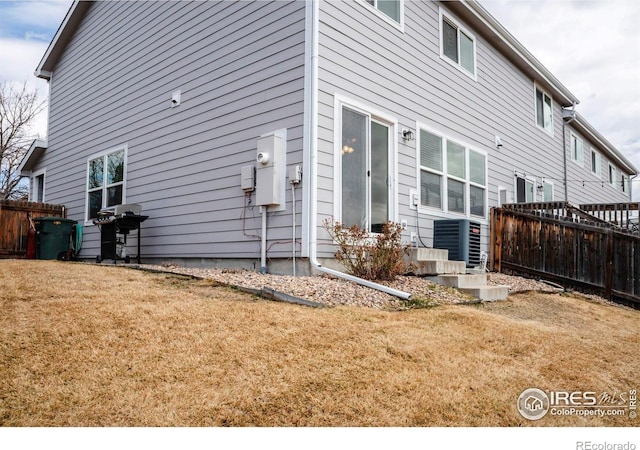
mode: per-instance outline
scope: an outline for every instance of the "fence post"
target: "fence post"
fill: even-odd
[[[605,286],[604,284],[605,292],[605,296],[608,300],[612,300],[613,282],[614,251],[614,237],[613,230],[609,229],[606,234],[607,244],[607,252],[605,260]]]
[[[501,208],[492,208],[491,211],[490,236],[490,268],[492,271],[501,272],[502,242],[503,239],[502,234],[502,221],[503,217]]]

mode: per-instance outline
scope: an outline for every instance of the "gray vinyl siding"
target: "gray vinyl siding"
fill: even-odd
[[[302,164],[305,2],[97,2],[92,5],[55,68],[51,81],[49,147],[39,165],[47,168],[47,201],[66,204],[69,217],[84,223],[87,157],[121,145],[127,145],[126,203],[139,203],[148,219],[142,226],[142,256],[160,258],[259,258],[260,241],[247,235],[261,234],[258,208],[247,208],[243,227],[244,194],[240,187],[240,166],[254,164],[258,136],[281,129],[287,129],[287,165]],[[286,187],[286,211],[269,213],[268,245],[270,257],[288,257],[292,245],[275,242],[291,240],[291,189]],[[82,257],[93,257],[99,253],[99,234],[96,226],[86,225]],[[170,108],[171,93],[181,89],[181,106]],[[297,189],[297,224],[301,223],[301,189]]]
[[[621,174],[629,178],[629,173],[624,173],[620,167],[600,148],[568,124],[566,131],[567,153],[567,183],[570,201],[574,204],[611,203],[627,202],[631,201],[631,183],[628,184],[627,192],[623,192],[621,188]],[[572,133],[583,141],[583,164],[579,164],[572,159],[571,135]],[[591,155],[593,149],[600,154],[601,164],[601,172],[599,176],[593,173]],[[615,186],[609,184],[608,164],[615,166],[617,182]]]
[[[561,106],[553,99],[553,134],[536,126],[535,105],[535,81],[529,78],[490,44],[469,24],[449,13],[475,36],[477,82],[440,57],[439,6],[447,13],[446,3],[404,1],[404,33],[374,14],[365,2],[321,2],[320,23],[318,166],[318,223],[333,215],[333,191],[334,119],[339,112],[334,110],[334,95],[345,97],[396,118],[400,129],[409,128],[417,133],[416,124],[420,123],[438,131],[443,135],[487,154],[488,176],[488,207],[497,206],[499,186],[507,189],[509,202],[515,199],[515,171],[541,181],[543,177],[553,181],[555,200],[564,200],[562,120]],[[405,142],[397,135],[398,155],[398,221],[407,219],[408,227],[404,235],[405,242],[409,242],[409,232],[417,230],[416,211],[409,208],[409,191],[418,188],[416,150],[416,141]],[[421,207],[419,217],[420,233],[425,244],[432,245],[433,219],[460,217]],[[483,246],[487,251],[489,234],[488,217],[482,222]],[[496,150],[494,140],[496,135],[501,137],[503,148]],[[326,239],[328,235],[320,228],[319,236]],[[542,200],[542,194],[537,194],[536,200]]]

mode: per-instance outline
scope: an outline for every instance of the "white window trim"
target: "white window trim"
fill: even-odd
[[[618,186],[617,185],[617,171],[616,167],[612,164],[608,162],[607,180],[610,186],[617,190]],[[613,177],[611,177],[611,171],[613,170],[612,175],[613,173]]]
[[[540,199],[542,202],[549,201],[554,201],[555,199],[555,189],[554,182],[543,178],[541,180],[541,184],[543,188],[540,194]],[[544,186],[547,185],[551,186],[551,200],[545,200],[544,197]]]
[[[333,209],[333,216],[336,221],[342,222],[342,160],[341,156],[342,146],[342,108],[345,107],[366,115],[370,118],[389,125],[390,139],[390,153],[391,159],[389,166],[391,170],[390,177],[390,184],[393,191],[390,196],[389,203],[389,221],[398,222],[398,132],[398,122],[396,118],[356,100],[338,94],[334,94],[334,146]]]
[[[472,33],[450,14],[441,7],[439,7],[439,22],[438,26],[439,32],[440,54],[440,58],[470,78],[477,82],[478,63],[477,52],[477,39],[474,33]],[[457,63],[444,54],[443,21],[445,18],[458,28],[458,32],[462,32],[472,39],[473,43],[474,72],[472,73],[463,68],[460,61]],[[459,47],[461,42],[458,38],[458,55],[460,55]]]
[[[44,175],[43,196],[41,202],[45,204],[46,194],[46,167],[37,171],[33,171],[30,176],[29,201],[35,202],[36,200],[34,194],[36,190],[36,181],[37,177]]]
[[[602,156],[598,151],[593,148],[591,148],[591,172],[592,174],[597,176],[597,178],[601,179],[602,177]],[[593,158],[593,154],[595,154],[597,163],[596,165],[597,167],[597,171],[598,172],[594,171]]]
[[[623,173],[621,173],[620,178],[620,188],[621,192],[626,193],[624,194],[628,193],[629,179],[630,178]]]
[[[502,207],[504,203],[506,204],[510,203],[509,200],[509,193],[507,188],[503,186],[499,185],[497,188],[497,192],[498,194],[497,199],[497,203],[498,207]],[[503,203],[501,201],[501,193],[505,191],[505,202]]]
[[[514,173],[513,189],[514,195],[514,203],[518,203],[517,190],[517,179],[522,178],[529,182],[531,182],[533,186],[533,195],[532,202],[537,202],[537,187],[536,178],[525,173],[520,172],[516,170]],[[525,203],[526,201],[526,193],[525,195]]]
[[[379,17],[403,33],[405,32],[405,22],[404,20],[405,10],[404,6],[405,0],[400,0],[400,22],[397,22],[393,19],[378,9],[376,6],[372,5],[365,0],[356,0],[367,8],[372,11]],[[379,0],[375,0],[376,2]]]
[[[584,166],[584,155],[585,151],[584,140],[574,132],[570,132],[570,146],[571,160],[575,163],[582,167]],[[574,156],[574,152],[573,143],[574,137],[577,143],[580,143],[581,150],[581,154],[579,155],[580,159],[576,159]]]
[[[106,155],[124,150],[124,166],[123,175],[122,204],[126,203],[127,178],[128,164],[128,144],[123,144],[89,156],[86,161],[86,172],[84,189],[85,191],[84,218],[85,226],[95,225],[89,217],[89,213],[88,209],[89,203],[89,191],[88,187],[90,167],[90,161],[106,156]]]
[[[472,219],[484,223],[488,223],[488,192],[489,188],[488,179],[488,152],[487,152],[469,144],[463,140],[451,137],[434,128],[416,121],[416,181],[418,200],[418,213],[447,218],[456,217]],[[443,145],[450,140],[464,147],[465,149],[465,178],[463,179],[448,174],[446,148],[443,149],[443,164],[441,172],[433,169],[428,169],[428,171],[438,174],[442,177],[441,189],[442,203],[442,208],[438,208],[422,205],[421,200],[421,172],[422,168],[420,150],[420,129],[433,134],[443,139]],[[454,212],[448,210],[447,179],[450,178],[465,184],[465,213]],[[484,156],[485,160],[485,185],[482,186],[470,180],[469,155],[469,151],[473,151]],[[470,185],[484,188],[484,216],[471,215],[470,210]]]
[[[542,88],[536,83],[534,83],[533,95],[534,103],[534,123],[537,128],[543,131],[553,137],[554,135],[555,116],[554,111],[554,105],[555,103],[553,98],[547,91]],[[546,129],[545,127],[538,124],[537,117],[537,98],[536,94],[538,90],[548,97],[551,101],[551,125],[550,129]],[[543,98],[543,104],[544,102],[544,96]]]

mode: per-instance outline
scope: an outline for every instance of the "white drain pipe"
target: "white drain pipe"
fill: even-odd
[[[319,0],[312,0],[311,37],[312,41],[311,68],[310,104],[309,106],[307,127],[309,135],[310,173],[308,177],[309,187],[310,212],[308,236],[309,240],[309,259],[312,265],[319,271],[401,298],[407,300],[411,298],[411,294],[406,292],[395,289],[367,280],[324,267],[317,261],[317,129],[318,121],[317,116],[318,90],[318,39],[319,17]]]

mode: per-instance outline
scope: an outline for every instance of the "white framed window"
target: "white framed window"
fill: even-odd
[[[107,151],[96,154],[88,158],[87,165],[86,202],[85,213],[85,223],[97,217],[100,209],[125,203],[126,195],[126,175],[127,145],[111,149]]]
[[[45,190],[46,168],[38,171],[33,172],[30,178],[31,188],[30,197],[30,201],[34,202],[45,203]]]
[[[474,35],[466,29],[456,20],[447,14],[440,8],[439,17],[440,15],[440,54],[441,58],[450,63],[459,69],[464,73],[476,80],[476,40]]]
[[[617,188],[617,181],[616,170],[614,166],[610,164],[608,164],[608,180],[609,184],[615,188]]]
[[[375,9],[379,13],[381,17],[403,30],[404,24],[404,0],[363,0],[369,5]]]
[[[543,177],[542,184],[542,200],[545,202],[550,202],[554,200],[554,186],[552,181],[546,180]]]
[[[334,182],[334,216],[343,224],[347,226],[357,225],[374,233],[381,232],[383,223],[395,220],[395,209],[397,190],[395,183],[396,163],[396,150],[397,121],[381,113],[377,113],[363,105],[336,96],[336,121],[334,137],[336,145],[334,160],[336,171]]]
[[[503,205],[508,203],[508,193],[507,188],[500,186],[498,186],[498,207],[502,207]]]
[[[583,149],[584,147],[583,140],[576,135],[572,133],[570,134],[571,150],[571,159],[582,167],[584,159],[583,154]]]
[[[417,151],[417,158],[419,162],[418,179],[418,187],[421,207],[440,210],[446,213],[451,213],[482,218],[486,218],[487,202],[487,154],[449,138],[438,132],[418,124]]]
[[[623,193],[627,193],[628,191],[628,177],[624,175],[621,175],[621,189]]]
[[[523,174],[515,173],[515,181],[516,203],[528,203],[535,202],[535,193],[536,179]]]
[[[535,88],[535,102],[536,122],[537,126],[543,129],[549,133],[553,134],[553,101],[552,97],[536,85]]]
[[[592,149],[591,154],[591,172],[599,178],[601,177],[601,155],[594,149]]]

